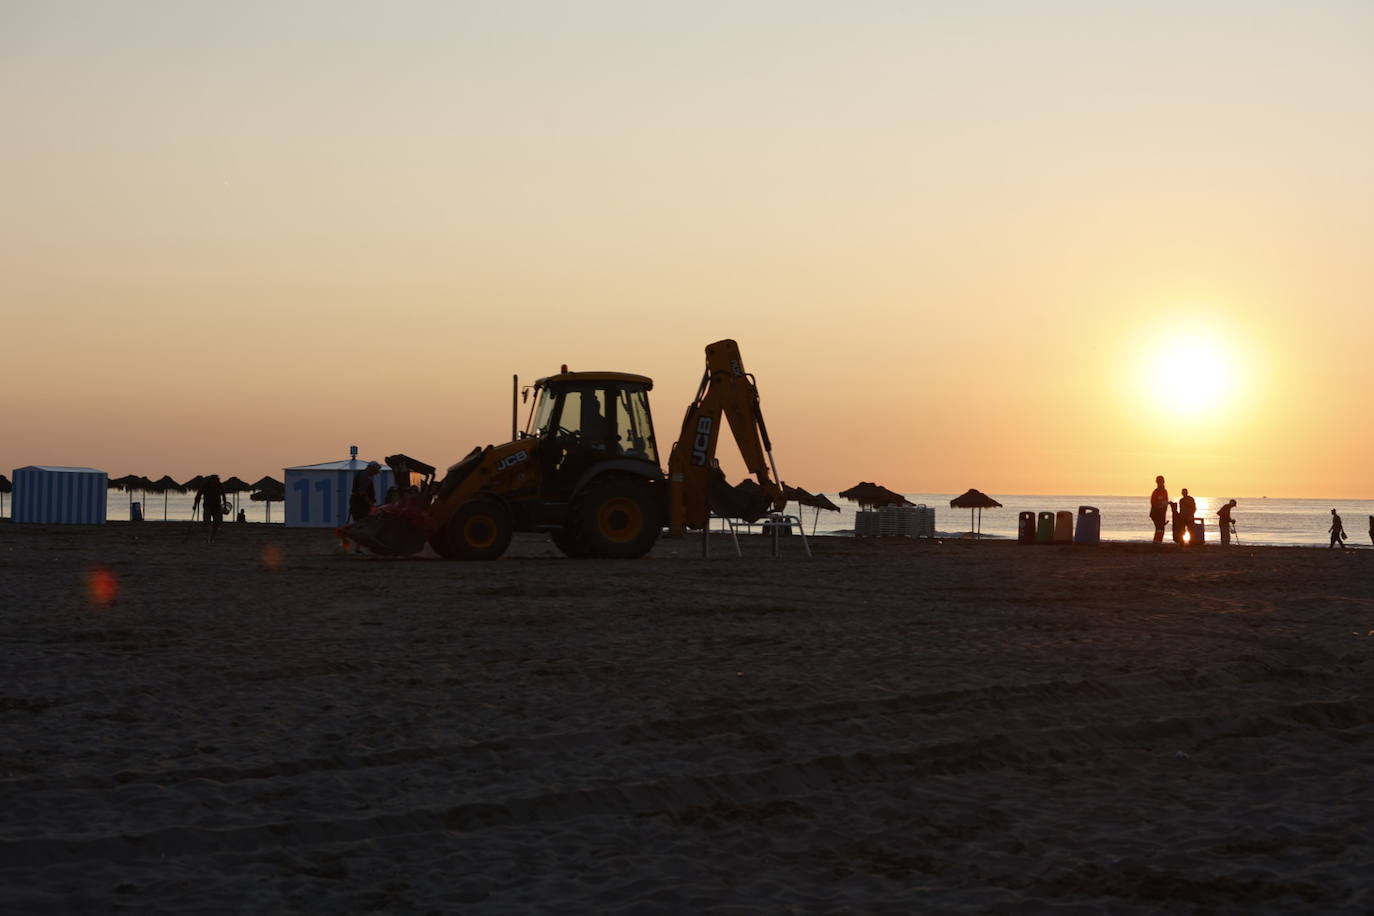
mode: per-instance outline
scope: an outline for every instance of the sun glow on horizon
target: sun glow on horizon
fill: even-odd
[[[1219,337],[1203,334],[1192,334],[1152,350],[1145,360],[1142,377],[1145,399],[1173,416],[1195,418],[1231,405],[1239,389],[1238,368],[1231,349]]]

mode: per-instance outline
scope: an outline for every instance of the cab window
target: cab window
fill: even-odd
[[[642,458],[657,463],[658,459],[647,401],[647,392],[641,389],[623,388],[616,392],[614,419],[616,430],[615,444],[617,453],[626,457]]]
[[[579,446],[605,451],[608,447],[607,437],[610,428],[606,418],[606,391],[592,387],[568,388],[564,393],[557,421],[558,435],[574,438]]]

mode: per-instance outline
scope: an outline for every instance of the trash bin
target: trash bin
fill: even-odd
[[[1098,544],[1100,540],[1100,511],[1095,507],[1081,505],[1078,509],[1077,524],[1074,539],[1075,543],[1084,544]]]
[[[1071,543],[1073,539],[1073,514],[1067,510],[1060,510],[1055,515],[1054,543]]]
[[[1037,536],[1036,539],[1037,543],[1050,543],[1054,540],[1055,516],[1054,512],[1044,511],[1038,514]]]
[[[130,522],[141,522],[143,518],[140,501],[134,501],[130,503]]]
[[[1034,544],[1036,540],[1036,514],[1032,511],[1023,511],[1019,513],[1018,532],[1018,541],[1022,544]]]
[[[1192,520],[1191,529],[1191,538],[1189,542],[1189,546],[1201,546],[1205,544],[1205,520],[1201,518],[1196,518]]]

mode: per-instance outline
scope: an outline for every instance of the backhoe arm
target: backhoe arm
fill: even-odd
[[[696,397],[687,410],[680,435],[669,456],[670,496],[670,535],[681,535],[685,528],[704,529],[709,523],[709,487],[722,419],[727,420],[748,470],[755,476],[770,509],[781,510],[786,502],[779,482],[770,441],[762,415],[758,391],[753,376],[744,371],[737,342],[727,339],[706,346],[706,370]]]

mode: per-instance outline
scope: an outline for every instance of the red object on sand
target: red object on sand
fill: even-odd
[[[434,532],[434,521],[415,499],[406,499],[396,503],[389,503],[376,507],[364,518],[336,530],[345,543],[350,540],[383,554],[407,554],[419,551]]]

